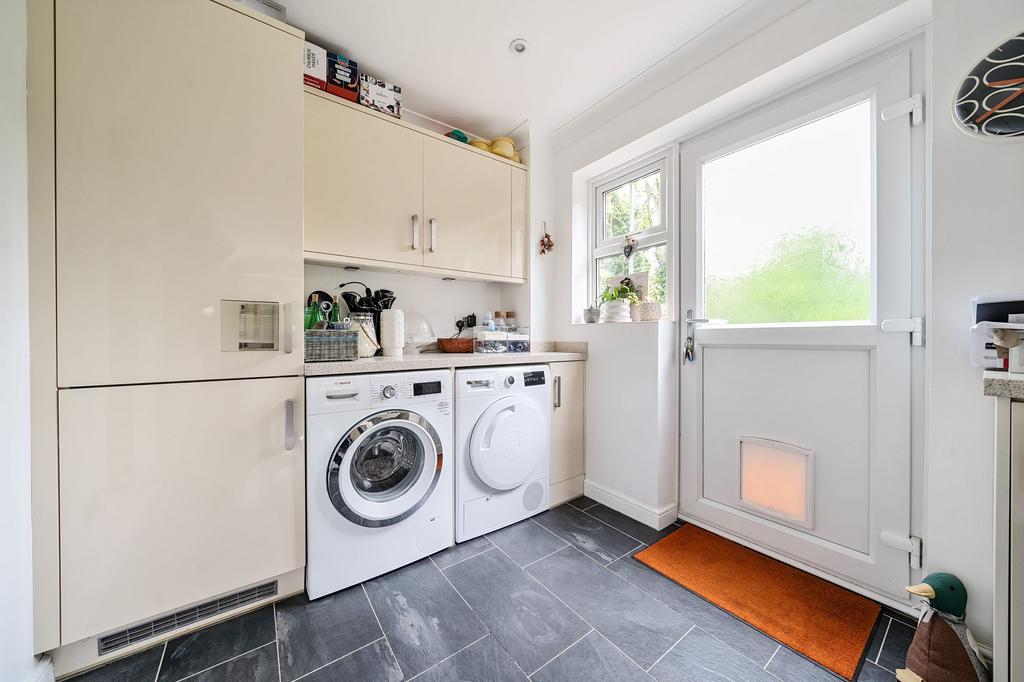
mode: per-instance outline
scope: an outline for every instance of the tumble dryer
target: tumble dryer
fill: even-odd
[[[552,394],[547,366],[512,366],[456,370],[456,446],[455,509],[456,541],[465,541],[519,521],[549,508],[550,427]]]

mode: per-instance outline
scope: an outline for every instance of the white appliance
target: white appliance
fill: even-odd
[[[452,404],[451,371],[431,371],[309,378],[306,385],[307,423],[307,594],[313,600],[400,567],[453,545]]]
[[[508,367],[455,370],[456,392],[456,541],[462,542],[519,521],[549,508],[549,491],[551,392],[548,368],[544,366],[516,366]]]

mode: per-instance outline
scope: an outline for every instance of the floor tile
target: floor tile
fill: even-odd
[[[894,619],[890,625],[886,634],[882,648],[877,660],[879,666],[892,672],[905,666],[906,655],[915,633],[915,629]]]
[[[527,570],[578,614],[642,667],[646,668],[672,647],[692,626],[690,622],[607,569],[594,563],[571,546],[530,566]]]
[[[161,644],[107,664],[102,667],[70,679],[76,682],[133,682],[144,679],[149,680],[155,679],[165,645]]]
[[[584,510],[597,504],[598,502],[586,496],[581,496],[568,501],[567,504],[577,508],[577,509]]]
[[[856,678],[857,682],[895,682],[896,678],[894,673],[886,670],[869,661],[865,661],[860,672]]]
[[[289,682],[384,636],[361,585],[310,602],[303,594],[276,604],[277,634],[279,641],[282,682]]]
[[[528,678],[492,636],[489,635],[432,668],[426,671],[416,678],[417,682],[484,681],[491,682],[527,682]]]
[[[564,505],[534,517],[537,522],[568,543],[602,564],[608,564],[634,549],[640,543],[573,507],[568,505]]]
[[[527,674],[531,674],[590,630],[590,626],[586,623],[500,551],[495,550],[480,555],[449,568],[444,572],[500,644]],[[581,557],[596,568],[593,562]]]
[[[386,641],[381,639],[301,678],[301,682],[398,682],[404,679],[402,671]]]
[[[597,631],[593,631],[532,675],[533,682],[651,682],[652,678],[633,661],[615,647]]]
[[[883,607],[882,611],[882,615],[888,616],[909,626],[916,629],[919,621],[915,617],[888,607]]]
[[[654,543],[680,528],[673,524],[660,531],[650,527],[602,504],[597,504],[585,510],[588,515],[592,516],[626,534],[641,543],[649,545]]]
[[[432,666],[483,636],[487,631],[481,622],[440,572],[428,558],[363,584],[397,660],[406,676],[410,677]]]
[[[662,576],[631,557],[625,557],[609,565],[610,569],[688,620],[741,653],[760,666],[764,666],[778,647],[778,642],[688,590]]]
[[[486,536],[481,536],[446,549],[435,554],[431,557],[438,568],[443,569],[458,562],[480,553],[486,551],[493,546]]]
[[[567,546],[565,542],[540,525],[529,519],[487,535],[491,542],[499,548],[521,567]]]
[[[877,661],[891,618],[883,614],[878,617],[878,619],[869,641],[865,655],[865,659],[873,662]]]
[[[694,628],[674,647],[649,670],[650,674],[660,682],[777,682],[779,679],[768,673],[760,667],[699,628]]]
[[[159,675],[159,682],[172,682],[253,650],[275,640],[275,626],[272,606],[267,606],[198,631],[172,640],[168,644]]]
[[[275,643],[271,643],[220,664],[193,677],[188,678],[188,682],[235,682],[243,679],[249,682],[275,682],[279,679],[278,670],[278,656]]]
[[[842,682],[843,678],[837,675],[784,646],[782,646],[776,653],[767,667],[768,671],[788,682]]]

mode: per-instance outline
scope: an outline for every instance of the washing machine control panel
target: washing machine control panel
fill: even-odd
[[[372,403],[384,403],[402,401],[435,400],[445,392],[449,382],[444,374],[427,374],[416,378],[406,376],[398,378],[393,376],[389,377],[384,375],[371,378],[370,385],[370,399]]]

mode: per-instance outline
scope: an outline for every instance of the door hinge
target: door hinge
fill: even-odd
[[[907,114],[911,114],[911,125],[916,127],[923,123],[923,101],[921,93],[915,93],[911,97],[897,102],[885,107],[881,111],[881,121],[888,121],[902,116]]]
[[[911,569],[918,569],[922,567],[922,541],[920,537],[916,536],[904,536],[900,534],[889,531],[882,531],[881,536],[881,540],[884,545],[909,553],[909,564]]]
[[[910,333],[910,341],[912,346],[924,346],[924,319],[921,317],[913,317],[911,318],[885,319],[881,323],[881,331],[888,333]]]

